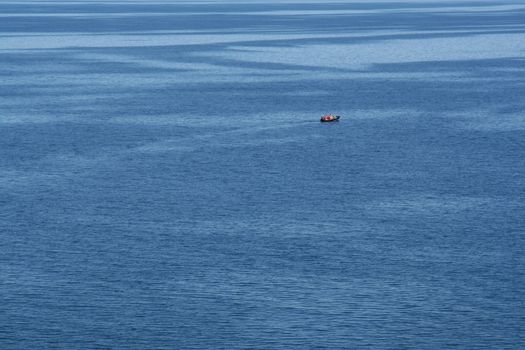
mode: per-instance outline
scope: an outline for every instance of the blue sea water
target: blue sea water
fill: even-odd
[[[274,1],[10,1],[0,2],[0,349],[525,349],[525,1]],[[319,117],[329,112],[343,116],[339,123],[319,124]]]

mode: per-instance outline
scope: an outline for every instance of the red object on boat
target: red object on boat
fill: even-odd
[[[325,115],[321,117],[320,121],[323,122],[334,122],[339,120],[340,118],[340,116],[333,115],[329,114],[330,115]]]

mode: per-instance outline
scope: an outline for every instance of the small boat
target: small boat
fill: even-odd
[[[335,115],[329,114],[330,115],[325,115],[321,117],[320,121],[323,122],[335,122],[339,121],[340,117]]]

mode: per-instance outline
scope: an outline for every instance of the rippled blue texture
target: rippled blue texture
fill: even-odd
[[[0,349],[525,349],[525,257],[525,2],[521,1],[195,1],[13,1],[0,4]],[[319,117],[329,112],[343,116],[339,123],[319,124]]]

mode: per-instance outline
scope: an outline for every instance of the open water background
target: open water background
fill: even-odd
[[[0,2],[0,349],[12,349],[525,349],[524,277],[525,182],[525,2],[521,1],[190,1],[13,1]],[[317,119],[327,112],[344,116],[339,124],[320,124]]]

